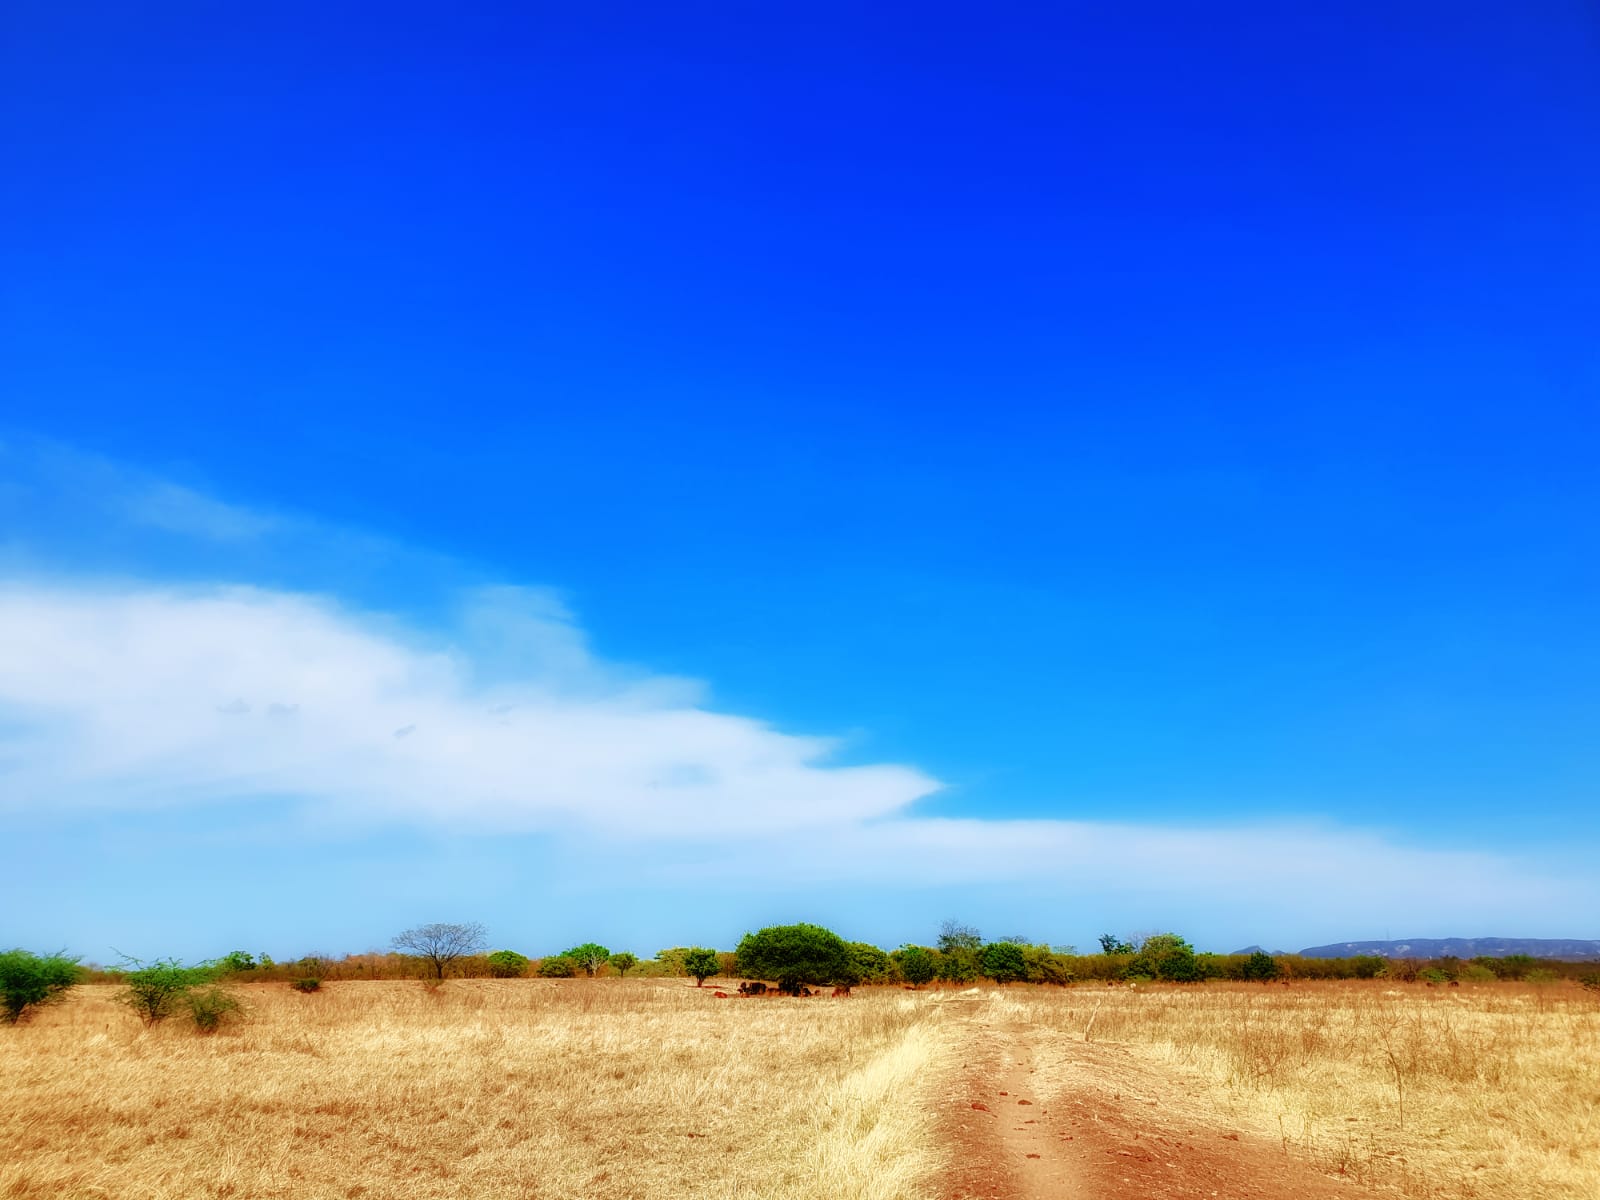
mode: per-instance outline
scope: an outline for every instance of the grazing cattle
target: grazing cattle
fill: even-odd
[[[767,984],[760,982],[745,982],[740,984],[738,990],[741,995],[746,996],[758,996],[766,994],[769,990]]]
[[[832,996],[835,998],[847,998],[851,996],[851,988],[848,986],[837,986],[833,989]]]
[[[1458,980],[1451,980],[1448,985],[1453,988],[1459,988],[1461,985]]]

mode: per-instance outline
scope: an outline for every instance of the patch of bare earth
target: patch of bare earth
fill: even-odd
[[[945,1177],[940,1200],[1060,1200],[1077,1197],[1087,1200],[1230,1198],[1262,1200],[1349,1200],[1376,1195],[1348,1181],[1326,1175],[1285,1149],[1280,1141],[1230,1126],[1204,1104],[1196,1087],[1140,1061],[1127,1049],[1068,1038],[1030,1023],[1002,1000],[974,996],[964,1002],[956,1044],[961,1048],[941,1093],[943,1134],[952,1145],[952,1169]]]

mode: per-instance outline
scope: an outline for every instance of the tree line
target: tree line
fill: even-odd
[[[1420,960],[1356,956],[1332,960],[1255,952],[1223,955],[1195,951],[1189,940],[1170,932],[1129,938],[1101,935],[1098,953],[1079,954],[1074,946],[1053,945],[1014,935],[989,941],[968,924],[944,921],[933,945],[907,943],[890,952],[866,942],[851,942],[814,923],[774,926],[747,934],[733,952],[698,946],[664,948],[648,959],[590,942],[537,958],[509,949],[488,950],[487,930],[479,923],[432,923],[400,932],[385,950],[336,958],[315,952],[285,963],[241,950],[191,966],[173,958],[144,961],[127,957],[114,967],[86,967],[66,953],[38,954],[20,949],[0,952],[0,1019],[15,1024],[28,1010],[60,998],[81,981],[122,984],[119,997],[148,1025],[183,1012],[200,1032],[212,1032],[243,1007],[228,985],[238,982],[286,982],[302,992],[315,992],[327,980],[418,979],[437,985],[448,977],[472,978],[676,976],[701,984],[717,976],[775,981],[779,991],[795,993],[808,986],[900,985],[917,988],[935,984],[1036,984],[1064,986],[1080,982],[1165,982],[1381,979],[1423,983],[1575,980],[1600,992],[1600,970],[1592,963],[1567,963],[1524,955]]]

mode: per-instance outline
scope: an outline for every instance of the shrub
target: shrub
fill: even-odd
[[[1046,945],[1023,946],[1022,951],[1026,966],[1026,978],[1029,982],[1062,985],[1070,983],[1076,977],[1070,956]]]
[[[1202,975],[1192,946],[1184,939],[1173,933],[1152,935],[1146,938],[1128,969],[1130,976],[1145,976],[1169,982],[1198,982]]]
[[[625,977],[628,971],[639,965],[637,956],[629,952],[623,951],[611,955],[610,964],[618,973],[620,977]]]
[[[290,986],[301,993],[312,993],[318,991],[321,986],[321,981],[313,977],[306,977],[293,980]]]
[[[722,962],[716,950],[700,947],[687,949],[683,958],[684,968],[687,974],[695,978],[698,986],[703,986],[705,979],[717,974],[722,970]]]
[[[137,959],[128,958],[124,960],[132,968],[124,970],[122,976],[126,988],[116,999],[132,1009],[148,1027],[171,1015],[191,989],[215,981],[216,969],[210,966],[186,966],[176,959],[158,959],[147,963]]]
[[[1526,982],[1534,984],[1547,984],[1557,982],[1560,977],[1556,970],[1545,967],[1535,967],[1527,971],[1525,977]]]
[[[578,966],[573,960],[561,955],[554,955],[541,960],[538,967],[538,976],[546,978],[571,978],[577,974]]]
[[[922,986],[932,981],[935,976],[936,967],[932,956],[926,948],[908,944],[895,953],[901,976],[906,982],[914,986]]]
[[[784,926],[772,926],[744,936],[736,950],[741,972],[759,979],[777,979],[782,991],[796,992],[806,984],[847,984],[855,972],[848,947],[836,934],[818,925],[802,923]]]
[[[184,997],[193,1023],[197,1031],[204,1034],[214,1033],[226,1019],[242,1010],[242,1005],[238,998],[219,986],[213,985],[209,987],[193,989],[187,992]]]
[[[1498,977],[1492,969],[1479,963],[1472,963],[1461,968],[1459,978],[1462,982],[1473,983],[1492,983],[1497,981]]]
[[[525,956],[512,950],[498,950],[488,955],[486,959],[491,975],[496,978],[516,978],[525,974],[530,960]]]
[[[1241,969],[1242,977],[1246,980],[1265,982],[1276,980],[1282,973],[1279,963],[1270,955],[1263,951],[1257,950],[1251,954]]]
[[[994,942],[984,947],[981,957],[981,970],[983,975],[1000,984],[1020,981],[1026,977],[1026,964],[1021,946],[1010,942]]]
[[[1427,967],[1418,972],[1418,979],[1425,983],[1438,985],[1447,982],[1449,978],[1445,971],[1437,967]]]
[[[1600,992],[1600,970],[1586,972],[1578,978],[1582,987],[1589,991],[1596,992]]]
[[[889,955],[877,946],[861,942],[850,942],[847,946],[852,965],[854,978],[852,983],[880,984],[888,981],[891,967]]]
[[[67,958],[64,953],[42,956],[21,949],[0,952],[0,1017],[8,1023],[16,1023],[28,1008],[56,1000],[79,981],[81,970],[75,958]]]

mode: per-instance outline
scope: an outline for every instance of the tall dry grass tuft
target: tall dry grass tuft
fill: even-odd
[[[1147,1056],[1206,1082],[1216,1105],[1308,1154],[1323,1167],[1424,1200],[1471,1196],[1491,1200],[1589,1200],[1600,1195],[1600,1002],[1574,985],[1493,985],[1445,990],[1379,983],[1312,983],[1286,988],[1248,984],[1014,992],[1007,997],[1025,1008],[1029,1019],[1079,1041],[1092,1024],[1094,1041],[1130,1043]]]
[[[869,1200],[911,1200],[939,1161],[917,1081],[942,1044],[937,1004],[890,993],[843,1002],[722,1000],[674,981],[472,980],[432,990],[406,983],[334,983],[309,996],[279,986],[245,987],[249,1019],[204,1038],[169,1023],[146,1030],[100,986],[0,1038],[0,1198],[281,1197],[309,1198],[624,1197],[706,1194],[789,1200],[796,1190]]]

